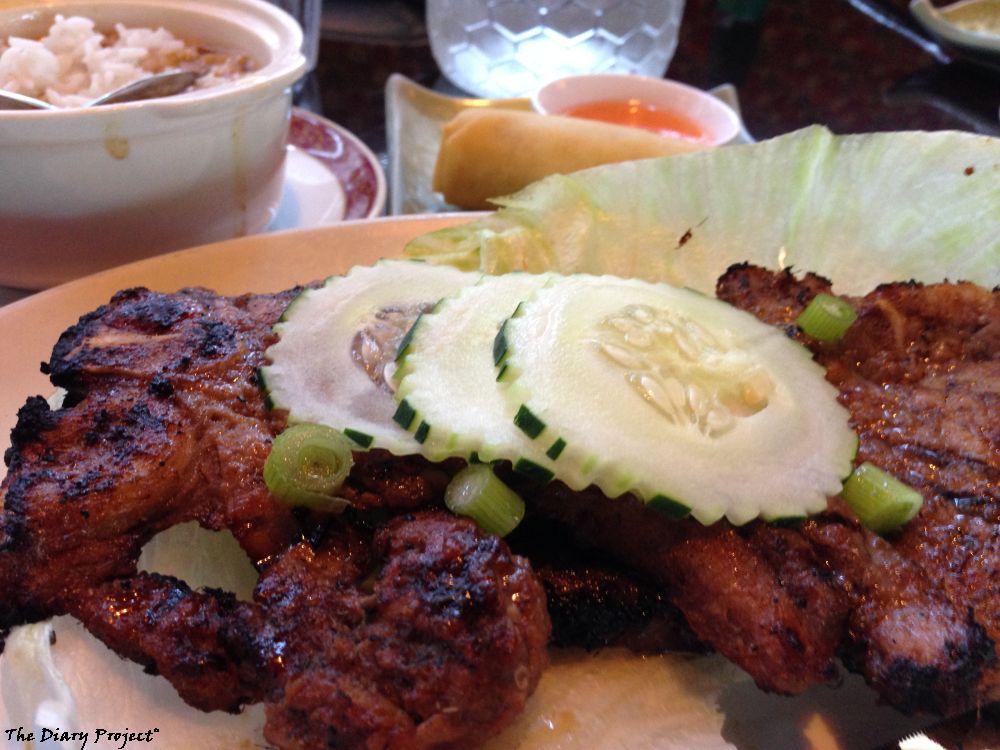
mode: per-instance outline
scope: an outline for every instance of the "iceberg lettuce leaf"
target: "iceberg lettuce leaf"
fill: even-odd
[[[817,272],[831,279],[840,293],[864,293],[880,282],[895,280],[970,280],[989,287],[1000,285],[1000,139],[954,131],[885,133],[837,136],[818,125],[755,144],[732,146],[705,152],[604,166],[542,180],[514,195],[496,199],[501,209],[484,217],[413,239],[404,254],[499,273],[513,270],[603,273],[663,281],[712,294],[717,277],[732,263],[747,261],[771,268],[792,268]]]

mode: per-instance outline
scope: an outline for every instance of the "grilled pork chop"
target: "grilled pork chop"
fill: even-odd
[[[867,532],[835,501],[828,513],[793,529],[757,523],[740,528],[668,522],[635,503],[608,503],[594,493],[570,493],[556,483],[546,488],[522,486],[535,514],[570,522],[569,533],[581,544],[597,548],[660,587],[657,595],[622,584],[621,571],[549,576],[548,592],[591,592],[580,598],[589,614],[604,591],[641,605],[630,610],[672,628],[670,643],[717,648],[746,669],[764,689],[791,693],[834,676],[837,656],[862,673],[887,700],[904,709],[953,713],[997,699],[998,587],[997,448],[997,296],[969,285],[891,285],[861,301],[862,319],[839,346],[813,346],[854,416],[862,442],[861,457],[886,466],[926,494],[925,511],[901,533],[883,540]],[[112,589],[99,596],[121,596],[117,581],[132,575],[133,552],[150,532],[190,516],[211,527],[228,526],[230,508],[257,522],[242,526],[241,542],[263,566],[288,548],[288,520],[261,499],[248,514],[241,476],[254,488],[262,457],[254,450],[229,451],[225,467],[216,452],[190,449],[198,479],[181,477],[169,458],[195,433],[209,445],[228,432],[218,425],[220,404],[231,404],[266,443],[280,425],[264,408],[251,373],[263,356],[267,333],[288,295],[230,300],[199,291],[163,296],[135,290],[124,293],[62,337],[50,365],[55,383],[68,387],[71,409],[52,413],[37,399],[24,409],[7,457],[10,471],[4,486],[7,506],[0,532],[0,622],[9,625],[96,600],[69,595],[91,581]],[[347,493],[358,507],[412,509],[436,502],[451,470],[416,461],[368,455],[355,467]],[[720,281],[719,295],[794,333],[791,320],[826,281],[741,267]],[[96,445],[127,446],[147,422],[159,429],[157,441],[122,449],[121,465],[151,477],[172,479],[162,515],[144,510],[137,539],[127,518],[118,523],[107,499],[142,502],[143,492],[112,481],[93,460]],[[42,571],[45,556],[82,568],[61,589],[58,570]],[[937,441],[919,421],[936,393],[935,423],[949,435]],[[168,419],[153,408],[183,393],[190,407]],[[99,520],[96,524],[60,521],[68,509]],[[221,352],[237,366],[207,366]],[[203,388],[206,372],[224,375]],[[32,552],[32,535],[47,544]],[[303,530],[292,517],[292,537]],[[223,344],[239,339],[238,353]],[[129,644],[107,640],[126,653]],[[110,541],[124,534],[119,550]]]
[[[21,411],[8,453],[0,531],[0,629],[62,613],[72,614],[115,651],[166,677],[188,703],[204,710],[235,710],[252,701],[267,703],[266,737],[280,748],[351,747],[381,748],[462,747],[479,742],[506,726],[535,688],[546,661],[549,626],[543,590],[526,561],[471,523],[442,512],[408,513],[442,494],[448,473],[428,464],[373,454],[361,455],[344,491],[359,510],[378,505],[384,517],[320,519],[294,513],[268,493],[262,478],[263,462],[285,418],[267,410],[256,378],[274,323],[294,293],[229,299],[199,289],[166,296],[139,289],[122,292],[61,336],[48,366],[54,383],[67,390],[64,407],[53,411],[42,398],[31,398]],[[240,602],[222,591],[192,591],[181,581],[135,570],[141,548],[156,532],[188,519],[211,529],[229,528],[262,573],[253,603]]]
[[[926,285],[904,283],[882,285],[857,303],[859,320],[840,343],[829,346],[807,341],[850,412],[860,438],[858,461],[872,461],[921,492],[926,500],[919,516],[885,541],[863,530],[848,532],[843,524],[812,522],[802,533],[844,581],[852,609],[849,627],[852,638],[841,647],[844,658],[880,688],[893,703],[907,709],[932,708],[944,713],[1000,700],[1000,290],[989,291],[968,283]],[[718,295],[772,323],[785,324],[802,309],[793,299],[821,281],[810,276],[790,294],[780,294],[789,274],[767,274],[757,269],[737,267],[719,282]],[[950,695],[948,672],[965,660],[968,669]]]
[[[860,438],[858,461],[872,461],[919,490],[926,500],[919,516],[897,533],[882,538],[866,530],[840,501],[832,500],[828,512],[791,529],[756,522],[737,529],[724,522],[705,528],[693,521],[671,522],[632,501],[609,503],[596,492],[574,493],[557,484],[532,497],[534,509],[565,523],[578,539],[661,582],[698,637],[746,669],[764,689],[791,694],[836,675],[836,656],[862,675],[887,701],[903,710],[954,714],[1000,699],[1000,326],[1000,296],[970,284],[893,284],[882,286],[856,303],[860,317],[840,343],[820,344],[799,333],[793,321],[817,292],[830,292],[829,282],[810,274],[804,278],[736,265],[719,280],[717,296],[802,339],[839,389]]]

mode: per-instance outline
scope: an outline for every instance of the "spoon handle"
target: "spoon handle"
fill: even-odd
[[[143,78],[106,94],[91,101],[86,105],[88,107],[141,100],[167,96],[181,92],[193,84],[198,75],[190,71],[172,71]]]
[[[0,89],[0,110],[26,110],[55,109],[56,107],[44,101],[28,96]]]
[[[89,102],[85,106],[89,107],[161,97],[179,93],[193,84],[198,77],[196,73],[189,71],[172,71],[140,79],[132,83],[112,91]],[[0,110],[47,110],[58,109],[58,107],[36,98],[0,89]]]

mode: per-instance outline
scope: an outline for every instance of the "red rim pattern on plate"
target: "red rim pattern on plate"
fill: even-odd
[[[292,113],[288,141],[328,167],[340,183],[345,193],[345,204],[344,219],[362,219],[370,216],[376,201],[379,180],[370,154],[353,135],[328,120],[306,110],[295,108]]]

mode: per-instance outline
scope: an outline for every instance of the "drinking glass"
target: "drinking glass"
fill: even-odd
[[[310,72],[314,69],[318,57],[322,8],[322,0],[270,0],[271,3],[286,11],[298,21],[303,31],[303,46],[302,50],[307,62],[306,73]]]
[[[664,75],[675,48],[685,0],[427,0],[427,26],[432,52],[442,72],[457,87],[475,95],[490,98],[528,95],[549,80],[581,73],[634,73],[657,77]]]

